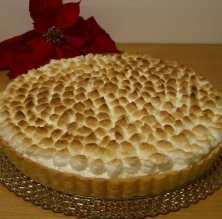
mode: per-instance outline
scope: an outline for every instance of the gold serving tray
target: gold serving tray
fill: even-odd
[[[87,218],[91,219],[95,218],[100,219],[122,219],[143,218],[149,216],[156,216],[160,214],[166,214],[172,211],[176,211],[182,208],[188,207],[192,204],[194,204],[205,198],[221,187],[222,183],[222,153],[209,171],[206,174],[195,181],[176,190],[154,196],[136,197],[128,199],[96,199],[92,197],[85,197],[74,195],[72,195],[61,192],[45,187],[26,176],[14,167],[0,149],[0,184],[6,187],[10,191],[27,201],[31,202],[35,205],[40,206],[44,209],[47,209],[57,213],[62,213],[68,216],[73,216],[81,218]]]

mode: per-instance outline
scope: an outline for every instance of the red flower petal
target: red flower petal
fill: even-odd
[[[65,55],[63,50],[58,47],[55,47],[55,53],[56,59],[59,59],[64,58]]]
[[[85,53],[94,53],[119,52],[119,51],[116,46],[115,43],[107,33],[101,28],[93,17],[87,19],[84,24],[82,30],[78,30],[81,34],[81,38],[85,39],[84,52]]]
[[[43,59],[47,59],[49,61],[51,56],[53,55],[52,52],[54,45],[50,43],[47,42],[44,37],[38,36],[40,37],[35,37],[30,40],[26,43],[27,49],[31,52],[32,56],[36,57],[36,61],[38,62],[38,60]]]
[[[8,74],[9,78],[14,78],[24,73],[27,73],[29,69],[31,69],[35,67],[35,62],[31,55],[32,54],[18,52],[14,52],[12,57],[14,57],[13,63],[11,63],[10,70]],[[24,60],[26,60],[25,64],[24,61]]]
[[[70,35],[66,35],[64,39],[69,45],[70,43],[70,46],[78,47],[82,47],[80,46],[84,45],[84,40],[78,37],[76,37],[71,35],[69,36]]]
[[[11,60],[13,60],[10,65],[10,71],[8,75],[11,79],[21,74],[26,73],[27,73],[28,70],[33,68],[37,68],[49,62],[52,56],[53,49],[53,45],[49,43],[46,42],[44,38],[40,37],[37,37],[30,40],[26,43],[24,47],[19,50],[16,50],[12,52],[11,56]]]
[[[79,6],[79,2],[77,3],[69,3],[65,4],[61,7],[56,20],[55,26],[64,29],[66,29],[74,25],[78,19],[79,17],[80,10]]]
[[[1,49],[0,52],[0,68],[1,70],[5,70],[9,69],[10,61],[11,61],[9,56],[9,52],[8,54],[7,49]]]
[[[6,40],[0,43],[0,70],[5,70],[9,68],[11,60],[10,57],[11,52],[12,48],[16,46],[17,44],[21,42],[23,38],[21,37],[23,36],[18,36],[14,37],[8,40]]]
[[[41,15],[47,11],[51,10],[55,11],[59,11],[59,10],[62,6],[63,5],[62,0],[30,0],[29,2],[29,6],[30,14],[32,18],[34,21],[40,17],[43,16]]]
[[[30,0],[29,7],[30,14],[34,22],[34,27],[36,32],[41,33],[45,33],[49,27],[53,26],[55,24],[55,20],[60,10],[60,9],[63,5],[62,0]]]
[[[8,68],[13,60],[11,58],[11,53],[12,55],[13,51],[18,50],[23,47],[23,46],[27,40],[33,37],[33,35],[34,31],[29,31],[21,35],[17,36],[14,37],[1,42],[0,45],[0,70],[10,69]]]
[[[99,34],[101,35],[97,35],[93,42],[84,49],[85,53],[115,53],[119,52],[116,47],[114,42],[110,40],[110,38],[103,34]]]
[[[65,43],[61,45],[55,47],[55,59],[67,58],[74,57],[80,55],[82,55],[83,54],[81,48],[77,47],[75,47],[72,45]]]

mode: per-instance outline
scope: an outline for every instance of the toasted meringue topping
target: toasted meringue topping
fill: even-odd
[[[196,75],[194,71],[178,64],[157,59],[144,55],[123,53],[117,54],[95,55],[91,54],[74,58],[58,60],[53,60],[48,64],[18,77],[8,85],[5,91],[1,93],[0,116],[0,136],[15,150],[32,160],[46,166],[57,170],[86,176],[110,178],[117,177],[138,176],[183,169],[203,158],[222,140],[222,98],[218,91],[204,78]]]

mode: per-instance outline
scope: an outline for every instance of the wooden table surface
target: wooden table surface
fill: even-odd
[[[206,77],[217,87],[222,91],[222,45],[198,45],[164,44],[119,44],[118,47],[123,51],[129,51],[146,52],[155,57],[170,60],[176,60],[181,63],[193,68],[197,72]],[[58,219],[56,218],[65,219],[68,217],[45,210],[35,206],[28,202],[26,202],[22,199],[17,197],[12,193],[6,190],[4,187],[0,186],[0,219]],[[206,199],[201,201],[197,204],[193,205],[188,208],[179,210],[178,212],[172,212],[166,215],[157,216],[156,219],[183,219],[187,218],[192,219],[209,219],[210,217],[214,219],[222,219],[222,188]],[[6,72],[0,72],[0,90],[4,89],[9,81],[6,75]]]

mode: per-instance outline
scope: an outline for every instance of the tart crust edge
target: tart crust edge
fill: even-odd
[[[118,178],[108,179],[84,177],[69,173],[63,173],[57,170],[50,169],[23,156],[8,145],[9,144],[0,138],[0,147],[13,165],[24,174],[39,183],[47,187],[73,195],[90,196],[97,198],[130,198],[138,196],[143,196],[152,194],[155,195],[172,190],[189,183],[199,177],[207,171],[209,170],[213,163],[218,157],[222,149],[222,143],[219,144],[214,148],[203,158],[198,162],[182,170],[166,173],[143,176],[123,178]]]

